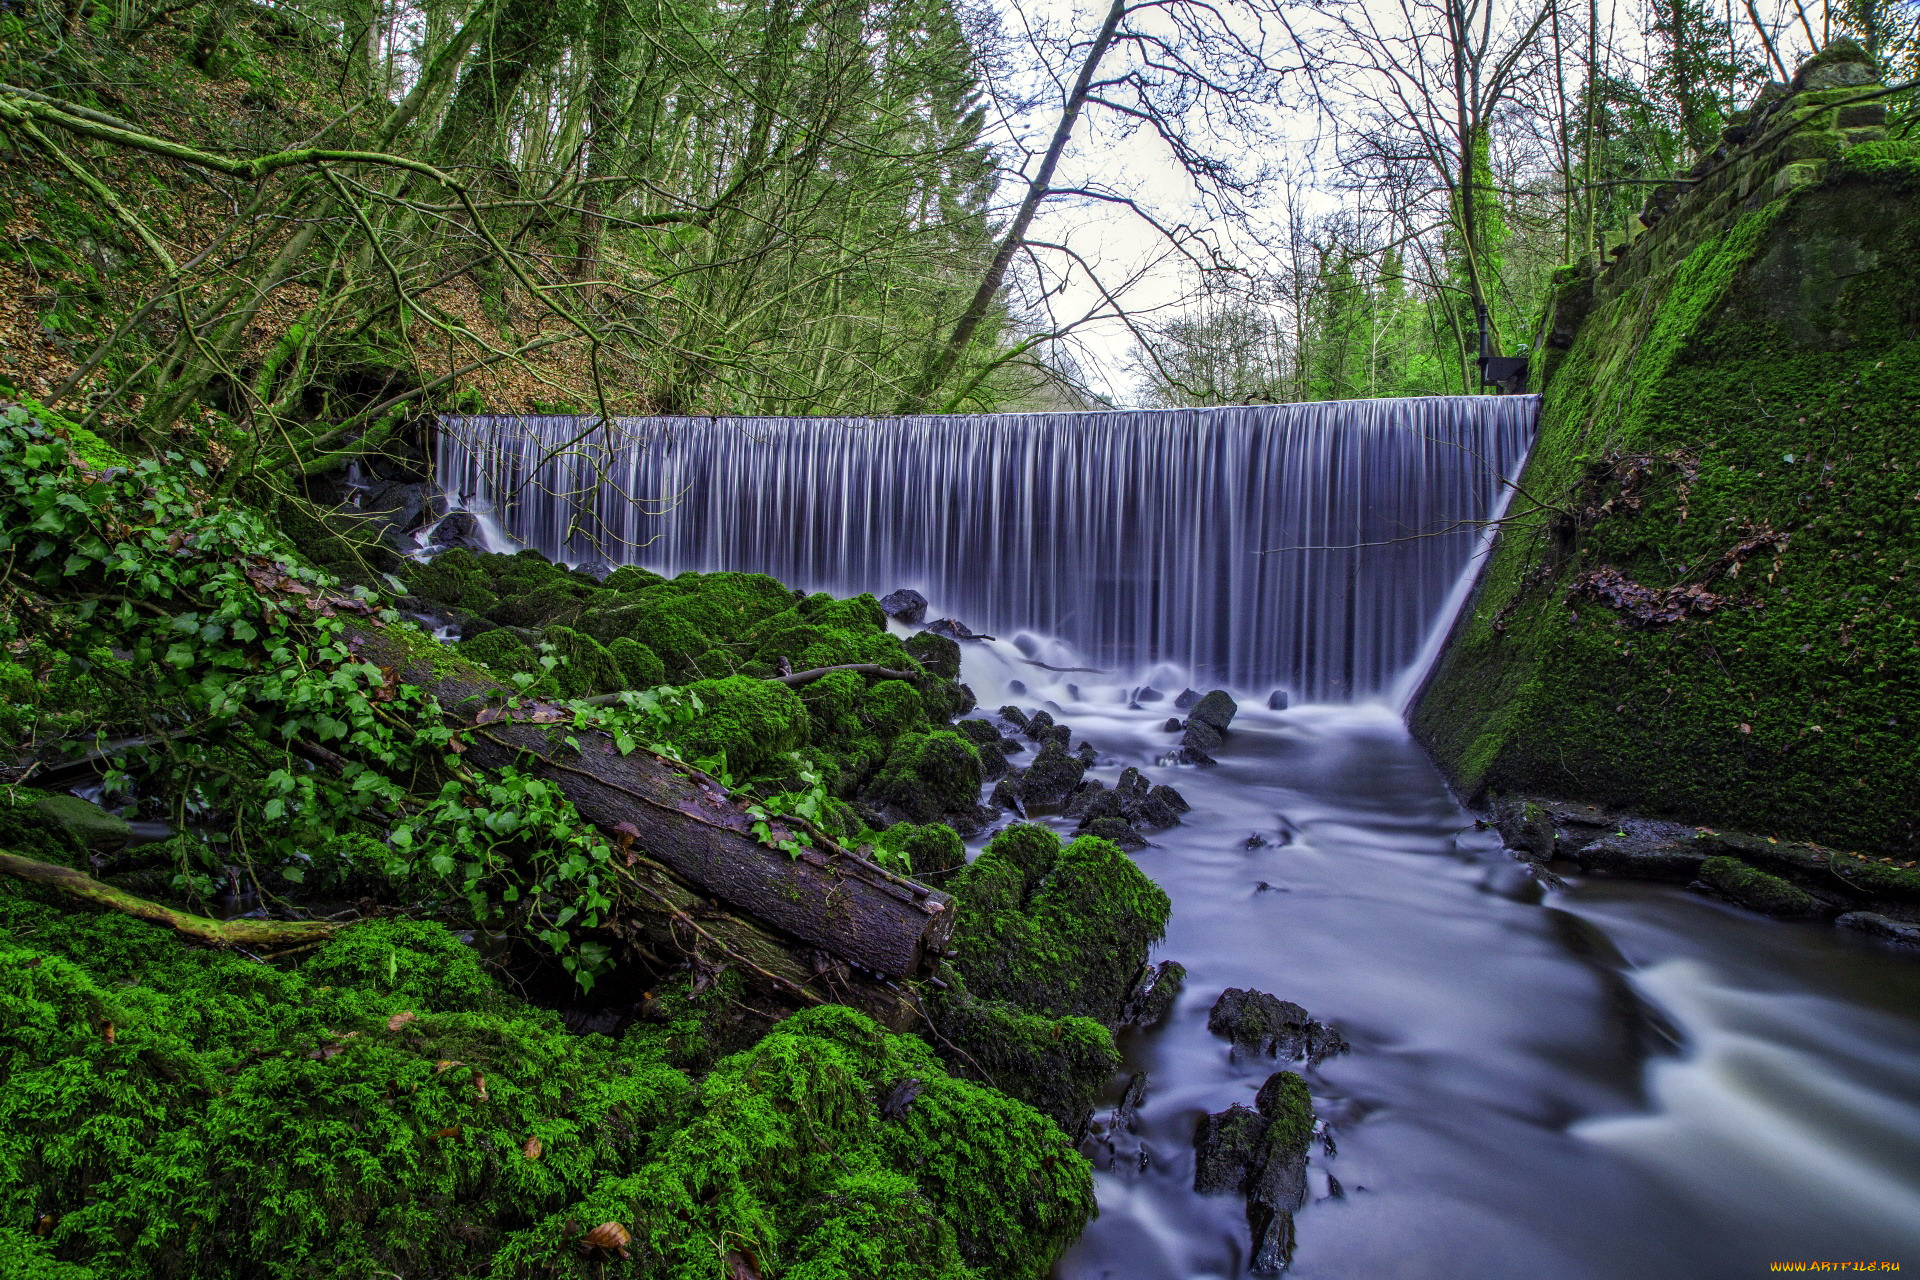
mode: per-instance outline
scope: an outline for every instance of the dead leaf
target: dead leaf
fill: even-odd
[[[111,1045],[116,1042],[117,1034],[115,1026],[111,1021],[107,1021],[103,1025],[101,1033],[105,1043]]]
[[[392,1016],[387,1021],[387,1029],[391,1031],[397,1031],[409,1023],[416,1020],[417,1015],[411,1011],[406,1011]]]
[[[437,1139],[445,1139],[459,1136],[461,1132],[461,1126],[456,1125],[446,1127],[436,1131],[433,1136]]]
[[[728,1280],[759,1280],[762,1274],[758,1262],[752,1255],[738,1250],[728,1252],[725,1259],[727,1267]]]
[[[477,1094],[478,1101],[484,1103],[489,1101],[483,1072],[476,1070],[472,1074],[472,1082]]]
[[[529,1137],[521,1148],[523,1156],[529,1160],[536,1161],[540,1159],[543,1153],[543,1145],[538,1135]]]
[[[616,1222],[606,1222],[586,1233],[579,1242],[585,1248],[617,1251],[623,1258],[628,1256],[624,1247],[631,1241],[631,1235],[623,1225]]]
[[[454,1067],[461,1065],[457,1060],[437,1060],[434,1065],[435,1075],[441,1074]]]

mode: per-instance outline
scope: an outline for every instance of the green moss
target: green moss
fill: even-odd
[[[1091,1170],[1055,1125],[1024,1104],[949,1075],[919,1039],[886,1034],[859,1013],[829,1005],[794,1017],[695,1085],[660,1059],[657,1033],[622,1043],[574,1034],[500,990],[439,926],[397,919],[356,926],[295,972],[183,946],[168,934],[122,917],[61,912],[0,892],[0,1216],[0,1256],[12,1274],[77,1277],[295,1277],[386,1274],[597,1277],[613,1258],[581,1252],[581,1235],[603,1221],[631,1229],[634,1274],[712,1280],[732,1250],[747,1250],[770,1275],[1039,1279],[1092,1213]],[[14,1224],[48,1223],[44,1240],[23,1236]]]
[[[955,680],[960,676],[961,656],[958,641],[929,631],[922,631],[911,636],[905,643],[906,651],[928,671],[944,679]]]
[[[36,806],[35,801],[44,797],[46,793],[23,787],[0,788],[0,850],[41,861],[83,869],[89,867],[85,847],[67,828]]]
[[[551,678],[560,696],[567,698],[587,697],[620,690],[625,683],[620,667],[608,649],[590,636],[565,626],[550,626],[542,632],[542,639],[550,645],[561,662],[551,673]]]
[[[608,651],[618,666],[622,676],[625,688],[638,690],[654,688],[665,683],[665,666],[659,656],[650,648],[628,637],[620,636],[612,640],[607,646]]]
[[[576,615],[581,604],[574,587],[553,583],[508,596],[488,610],[485,616],[491,621],[503,626],[538,627],[560,618]]]
[[[807,712],[790,688],[776,682],[743,676],[735,676],[717,680],[702,680],[688,687],[706,708],[689,725],[676,728],[673,739],[686,758],[694,760],[725,754],[728,767],[737,780],[752,777],[781,755],[805,745],[808,728]]]
[[[1415,729],[1464,791],[1551,794],[1851,847],[1909,852],[1920,844],[1920,740],[1911,718],[1920,701],[1920,578],[1920,518],[1912,432],[1920,374],[1920,206],[1907,159],[1875,143],[1855,150],[1820,183],[1798,189],[1697,245],[1673,271],[1597,303],[1545,389],[1539,440],[1523,481],[1526,491],[1584,516],[1573,520],[1533,516],[1504,530],[1484,582],[1412,717]],[[1726,601],[1711,613],[1649,628],[1568,591],[1579,576],[1604,566],[1655,589],[1701,581]],[[1786,534],[1789,543],[1708,580],[1703,575],[1754,529]],[[1643,460],[1627,495],[1617,457]]]
[[[1809,913],[1817,905],[1811,896],[1782,878],[1753,868],[1735,858],[1719,856],[1709,858],[1701,865],[1699,879],[1739,905],[1772,915],[1801,915]]]
[[[1052,831],[1036,824],[1016,824],[994,838],[974,862],[952,879],[949,888],[962,907],[954,935],[955,964],[977,996],[1012,1002],[1050,1015],[1082,1015],[1109,1024],[1117,1022],[1151,945],[1162,935],[1171,907],[1167,897],[1115,844],[1093,837],[1081,837],[1063,848]]]
[[[956,988],[929,1002],[939,1034],[937,1040],[950,1071],[989,1085],[1040,1110],[1069,1133],[1082,1132],[1102,1088],[1122,1063],[1109,1029],[1086,1017],[1047,1017],[1002,1001],[980,999]]]
[[[504,677],[519,673],[531,673],[539,670],[538,660],[533,648],[512,631],[502,628],[485,632],[459,644],[460,656]]]
[[[881,680],[868,688],[858,701],[857,716],[880,740],[890,741],[907,732],[924,732],[930,724],[924,704],[917,691],[904,680]]]
[[[667,581],[662,575],[638,566],[628,565],[615,569],[601,584],[608,590],[619,592],[637,592],[647,587]]]
[[[301,969],[308,982],[341,987],[354,987],[390,994],[402,1001],[445,1012],[502,1011],[514,1005],[483,966],[475,952],[437,923],[394,917],[367,921],[343,931]]]
[[[927,822],[977,806],[982,777],[977,753],[969,741],[948,729],[908,733],[894,743],[868,792],[881,803],[891,804],[914,821]]]
[[[486,613],[500,603],[492,581],[478,555],[463,548],[454,548],[423,564],[410,562],[403,566],[400,573],[410,592],[432,603],[473,613]]]
[[[949,874],[966,865],[965,846],[956,832],[942,824],[917,825],[903,822],[888,828],[873,840],[876,850],[887,855],[887,861],[897,870],[934,884],[942,884]]]
[[[607,1180],[586,1200],[554,1216],[495,1260],[497,1277],[598,1276],[601,1262],[573,1255],[570,1246],[587,1224],[615,1221],[629,1227],[638,1273],[691,1280],[721,1275],[729,1250],[754,1258],[765,1274],[818,1277],[881,1275],[967,1280],[976,1275],[1040,1280],[1058,1250],[1075,1236],[1092,1211],[1090,1170],[1054,1125],[1021,1104],[947,1075],[922,1041],[886,1034],[852,1010],[827,1005],[794,1016],[748,1051],[720,1063],[701,1088],[701,1114],[662,1146],[656,1159],[632,1177]]]
[[[1856,890],[1869,896],[1911,902],[1920,902],[1920,871],[1897,865],[1888,860],[1878,860],[1857,855],[1835,853],[1831,859],[1832,870]]]

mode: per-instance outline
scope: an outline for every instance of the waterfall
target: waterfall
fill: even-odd
[[[984,633],[1038,632],[1068,642],[1087,664],[1127,672],[1167,662],[1201,681],[1325,702],[1383,694],[1420,654],[1532,443],[1537,397],[1440,397],[1225,408],[898,418],[629,418],[610,421],[571,416],[446,416],[435,449],[440,486],[457,502],[492,514],[515,540],[565,562],[636,563],[665,574],[724,569],[767,572],[796,587],[847,594],[915,587],[931,600],[931,617],[951,616]]]

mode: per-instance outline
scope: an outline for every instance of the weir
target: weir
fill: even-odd
[[[1422,398],[1219,408],[898,418],[622,418],[605,425],[577,415],[444,417],[435,450],[440,485],[456,502],[492,515],[512,539],[565,562],[636,563],[665,574],[722,569],[765,572],[797,587],[843,594],[911,587],[927,595],[934,611],[987,634],[1029,630],[1067,641],[1086,662],[1122,673],[1171,663],[1193,681],[1285,690],[1296,700],[1335,701],[1382,695],[1421,653],[1515,479],[1533,438],[1537,397]]]

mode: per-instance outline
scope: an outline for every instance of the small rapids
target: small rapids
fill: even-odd
[[[1123,1039],[1124,1072],[1147,1072],[1146,1098],[1133,1128],[1114,1127],[1111,1097],[1085,1149],[1096,1164],[1101,1215],[1056,1270],[1057,1280],[1185,1280],[1246,1275],[1247,1226],[1239,1197],[1195,1195],[1193,1133],[1201,1115],[1246,1102],[1279,1064],[1306,1074],[1335,1151],[1315,1142],[1292,1276],[1319,1279],[1750,1277],[1786,1260],[1920,1260],[1920,959],[1822,924],[1773,922],[1670,886],[1577,877],[1547,891],[1459,806],[1393,710],[1381,703],[1264,710],[1245,699],[1214,769],[1167,765],[1166,709],[1129,710],[1126,687],[1098,688],[1038,671],[1006,643],[967,646],[964,675],[987,705],[1045,706],[1101,752],[1092,776],[1111,784],[1127,764],[1182,790],[1194,810],[1134,857],[1174,900],[1168,936],[1155,953],[1188,966],[1187,990],[1165,1026]],[[1337,1025],[1354,1048],[1317,1066],[1230,1061],[1227,1042],[1207,1031],[1207,1009],[1228,986],[1267,990]]]

